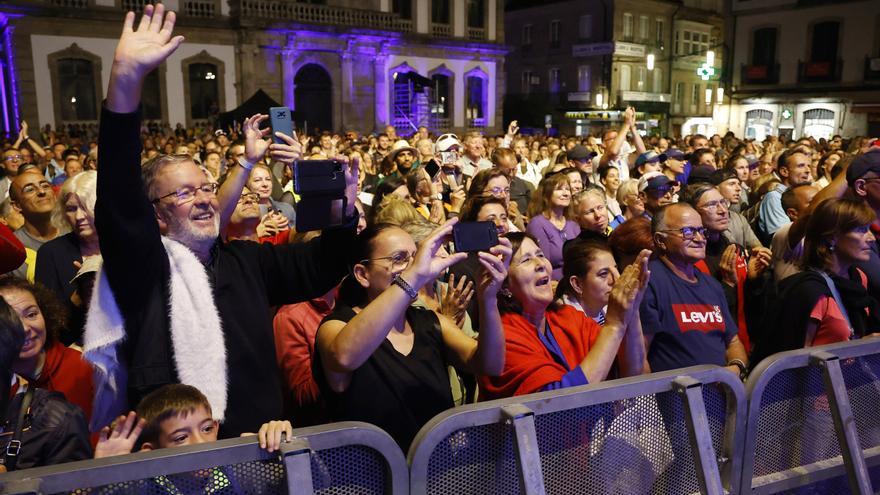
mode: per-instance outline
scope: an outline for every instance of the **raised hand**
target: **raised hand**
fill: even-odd
[[[624,113],[624,121],[625,125],[631,129],[634,129],[635,125],[635,111],[634,107],[627,107]]]
[[[426,284],[435,280],[439,274],[454,264],[466,259],[467,253],[458,253],[444,257],[436,255],[440,248],[451,236],[453,226],[457,221],[457,217],[449,220],[433,231],[431,235],[423,241],[415,255],[411,265],[401,275],[411,286],[417,290]]]
[[[115,51],[107,97],[107,106],[109,110],[120,113],[130,113],[135,111],[140,103],[143,80],[147,74],[158,66],[172,54],[184,40],[184,36],[172,36],[176,15],[172,12],[165,13],[163,4],[151,5],[147,4],[144,8],[144,12],[136,30],[134,28],[135,15],[132,11],[126,14],[122,33]]]
[[[268,115],[260,114],[256,114],[245,120],[242,126],[245,139],[245,159],[250,163],[255,163],[261,160],[269,147],[269,143],[265,138],[270,132],[270,128],[260,129],[260,125],[268,119]]]
[[[466,310],[474,293],[474,286],[473,281],[468,281],[466,276],[461,276],[456,285],[455,274],[450,274],[450,278],[447,285],[441,285],[440,292],[440,313],[450,317],[460,326],[464,323]]]
[[[518,126],[518,122],[517,120],[513,120],[509,125],[507,132],[507,135],[512,137],[516,135],[517,134],[519,130]]]
[[[507,276],[510,263],[513,256],[512,246],[509,240],[505,238],[499,238],[499,244],[490,248],[489,252],[479,252],[478,255],[482,268],[477,289],[481,303],[485,303],[489,299],[495,299]]]
[[[648,261],[652,252],[648,250],[642,250],[635,262],[625,268],[623,272],[614,285],[609,298],[606,322],[629,325],[637,314],[641,301],[650,278],[650,272],[648,268]]]
[[[135,412],[131,411],[126,415],[119,416],[114,424],[112,430],[110,426],[105,427],[100,431],[98,443],[95,448],[95,459],[100,458],[127,454],[131,453],[146,423],[143,419],[138,420]]]

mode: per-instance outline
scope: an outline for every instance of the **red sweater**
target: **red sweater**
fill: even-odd
[[[80,351],[65,346],[56,342],[46,348],[46,359],[40,376],[34,386],[52,391],[63,393],[67,401],[80,407],[89,421],[91,414],[94,395],[94,388],[92,375],[93,371],[89,364],[83,359]]]
[[[564,367],[557,362],[541,341],[534,326],[519,314],[509,313],[501,316],[505,334],[505,365],[501,375],[496,377],[480,376],[480,400],[491,400],[536,392],[546,385],[558,381],[572,369],[580,364],[587,355],[597,339],[602,327],[578,310],[568,305],[561,305],[558,309],[548,310],[545,316],[551,331],[564,355],[568,368]]]

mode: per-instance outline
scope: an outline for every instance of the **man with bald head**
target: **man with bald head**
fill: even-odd
[[[705,258],[707,238],[700,214],[687,203],[674,203],[660,208],[652,218],[652,232],[657,258],[649,263],[651,275],[640,309],[640,316],[646,343],[647,359],[653,372],[704,364],[722,365],[742,378],[747,367],[747,354],[737,336],[738,330],[734,319],[728,309],[723,289],[717,280],[697,269],[696,264]]]
[[[38,168],[32,168],[19,174],[12,178],[9,192],[12,207],[22,215],[25,221],[24,225],[13,233],[26,247],[26,261],[13,273],[17,276],[33,281],[36,257],[37,252],[42,245],[58,236],[60,231],[52,221],[53,210],[56,206],[57,199],[50,183]]]

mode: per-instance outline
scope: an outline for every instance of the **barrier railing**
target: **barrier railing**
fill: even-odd
[[[338,423],[294,430],[294,437],[277,456],[264,452],[251,437],[26,470],[0,476],[0,494],[111,493],[204,493],[221,491],[234,493],[421,494],[665,493],[758,494],[792,491],[815,493],[871,493],[880,483],[880,339],[861,340],[776,354],[757,365],[745,388],[731,372],[715,366],[701,366],[459,407],[436,416],[419,432],[406,459],[392,438],[377,427],[361,423]]]
[[[770,356],[758,365],[748,380],[749,404],[743,466],[743,493],[774,493],[799,487],[807,487],[813,493],[873,493],[871,477],[880,475],[880,416],[876,410],[880,400],[880,339],[867,338],[861,340],[791,351]]]
[[[408,493],[408,470],[403,454],[391,437],[377,427],[363,423],[348,422],[296,429],[292,441],[283,443],[280,455],[269,454],[255,442],[255,437],[246,437],[203,444],[25,470],[0,476],[0,485],[3,495],[72,493],[157,494],[180,493],[249,493],[272,494],[303,493],[401,495]]]
[[[732,373],[719,367],[702,366],[607,382],[595,385],[529,395],[457,408],[436,416],[418,434],[409,452],[411,494],[554,493],[708,493],[739,492],[741,448],[746,404],[743,384]]]

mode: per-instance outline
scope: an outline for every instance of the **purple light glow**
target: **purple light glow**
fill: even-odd
[[[7,59],[6,65],[9,70],[11,91],[13,108],[13,119],[16,129],[20,121],[20,114],[18,94],[18,86],[12,48],[12,34],[13,28],[10,23],[10,20],[20,16],[15,16],[0,14],[0,29],[3,29],[3,33]],[[4,118],[8,120],[8,111],[4,111]],[[7,129],[11,129],[7,123]],[[4,107],[6,100],[4,96]]]

